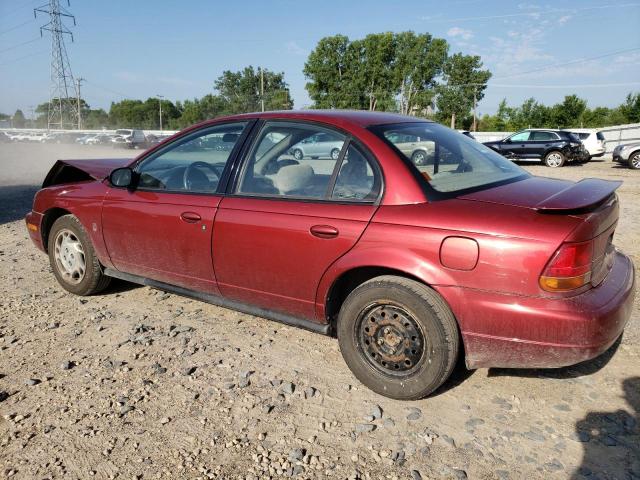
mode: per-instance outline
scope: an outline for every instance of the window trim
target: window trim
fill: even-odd
[[[130,167],[133,171],[136,179],[136,184],[133,189],[135,191],[190,195],[218,196],[223,195],[226,189],[232,167],[236,163],[238,155],[253,130],[256,120],[254,119],[238,119],[224,121],[217,123],[204,125],[200,128],[189,130],[178,136],[166,144],[157,149],[152,150],[134,162]],[[151,188],[139,187],[138,183],[139,173],[139,168],[146,162],[155,159],[182,144],[199,137],[206,135],[204,132],[228,125],[239,124],[243,124],[244,122],[245,126],[240,136],[236,142],[230,153],[215,191],[207,192],[200,192],[180,190],[157,189]]]
[[[375,156],[366,145],[349,132],[333,125],[321,122],[291,118],[259,118],[253,127],[251,138],[247,140],[237,158],[224,195],[229,197],[238,198],[283,201],[292,201],[306,203],[357,205],[380,205],[384,196],[385,188],[385,177],[379,162]],[[240,182],[248,165],[251,152],[257,147],[257,143],[264,128],[269,123],[301,124],[332,131],[346,138],[335,166],[341,165],[349,145],[354,144],[366,158],[375,174],[378,174],[380,181],[380,188],[377,196],[374,200],[346,199],[334,199],[326,192],[322,198],[295,196],[272,195],[263,193],[255,193],[239,192]]]

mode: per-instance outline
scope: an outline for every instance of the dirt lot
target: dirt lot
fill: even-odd
[[[21,216],[30,208],[32,194],[56,157],[105,157],[132,153],[88,147],[0,145],[0,460],[0,478],[280,478],[403,478],[506,479],[535,478],[640,479],[640,306],[638,302],[622,342],[598,360],[559,370],[459,370],[434,397],[408,404],[380,397],[358,384],[342,361],[336,340],[147,288],[117,282],[103,295],[80,299],[64,292],[55,281],[46,258],[29,242]],[[640,265],[640,173],[617,167],[608,161],[550,171],[540,166],[526,166],[532,173],[574,179],[589,177],[625,180],[619,194],[623,205],[615,242]]]

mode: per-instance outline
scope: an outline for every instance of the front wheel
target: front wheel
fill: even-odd
[[[632,153],[629,158],[629,167],[632,169],[640,169],[640,151],[639,151]]]
[[[107,287],[110,282],[110,277],[104,275],[101,267],[88,236],[78,219],[72,215],[64,215],[55,221],[49,233],[48,242],[48,252],[51,266],[55,276],[62,287],[68,291],[77,295],[85,296],[100,292]]]
[[[558,151],[551,151],[545,156],[544,161],[545,165],[552,168],[558,168],[564,166],[566,160],[564,155]]]
[[[351,292],[340,309],[337,327],[337,334],[342,355],[350,369],[359,381],[372,390],[382,395],[399,400],[417,400],[430,394],[446,381],[455,366],[460,342],[456,321],[448,305],[435,291],[417,281],[395,276],[380,276],[363,283]]]
[[[331,150],[330,155],[331,159],[336,160],[338,160],[340,154],[340,150],[336,148],[335,148]]]
[[[292,153],[294,159],[298,160],[302,160],[304,155],[303,156],[303,152],[299,149],[294,149]]]
[[[413,153],[411,158],[414,165],[425,165],[426,163],[426,154],[423,150],[418,150]]]

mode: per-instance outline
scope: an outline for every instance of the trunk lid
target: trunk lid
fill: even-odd
[[[538,177],[532,177],[521,181],[465,195],[462,199],[522,207],[534,210],[543,215],[566,215],[581,221],[566,238],[564,242],[584,242],[591,241],[593,245],[593,253],[591,267],[591,286],[597,286],[602,282],[613,265],[615,249],[613,245],[613,238],[619,215],[619,204],[615,190],[623,183],[618,181],[609,181],[597,179],[586,179],[576,182]]]

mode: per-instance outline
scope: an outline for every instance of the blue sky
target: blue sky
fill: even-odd
[[[413,30],[448,39],[452,51],[480,55],[494,76],[478,111],[492,114],[505,96],[513,106],[532,96],[545,103],[553,103],[574,92],[587,99],[590,106],[620,104],[629,91],[640,91],[640,0],[584,0],[526,1],[493,0],[313,1],[304,0],[242,1],[122,1],[72,0],[69,12],[76,16],[77,27],[67,22],[74,35],[74,44],[67,37],[67,48],[74,76],[86,77],[82,95],[92,107],[108,108],[111,101],[126,98],[144,98],[160,94],[173,101],[197,97],[212,92],[214,80],[226,69],[236,70],[250,64],[284,72],[297,108],[310,104],[302,71],[305,59],[321,37],[340,33],[357,39],[373,32]],[[34,20],[33,9],[47,0],[0,0],[0,112],[13,113],[19,107],[29,116],[29,107],[48,100],[50,43],[49,37],[40,38],[39,26],[47,22],[44,16]],[[563,66],[546,68],[569,61],[575,62]],[[575,61],[606,55],[591,61]]]

